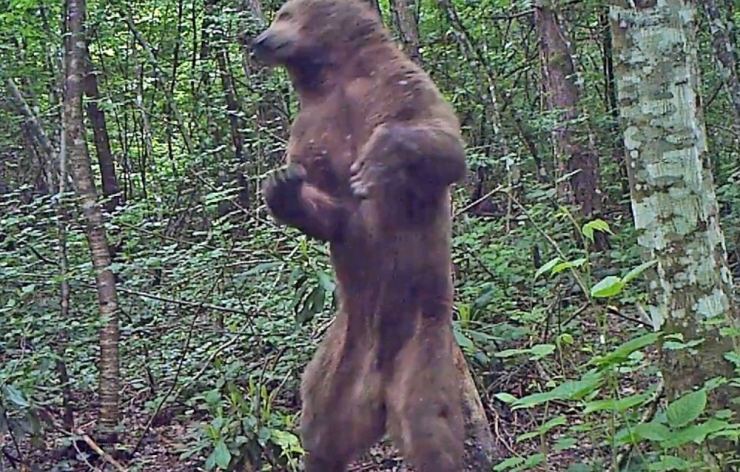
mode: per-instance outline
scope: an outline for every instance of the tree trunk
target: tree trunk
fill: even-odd
[[[56,366],[61,386],[62,400],[62,423],[65,429],[71,431],[74,427],[74,411],[73,413],[70,379],[65,359],[65,351],[69,344],[69,331],[67,327],[71,321],[70,312],[70,299],[71,289],[68,276],[69,266],[67,254],[67,226],[69,219],[63,200],[64,195],[67,191],[67,151],[64,121],[62,116],[62,129],[58,157],[58,172],[56,180],[56,191],[58,198],[55,205],[57,217],[58,255],[58,260],[60,284],[60,320],[62,324],[57,334],[56,347],[58,358]],[[52,175],[56,174],[52,170]]]
[[[468,472],[487,471],[491,470],[496,461],[502,457],[496,446],[482,402],[462,351],[459,346],[455,346],[453,354],[462,392],[466,437],[465,444],[464,471]]]
[[[65,361],[65,350],[68,345],[69,334],[67,328],[70,317],[69,313],[70,285],[67,276],[68,267],[66,237],[66,228],[68,217],[62,202],[62,196],[66,191],[67,176],[66,167],[66,137],[63,132],[61,137],[57,173],[57,163],[52,145],[36,115],[26,101],[13,80],[8,78],[7,85],[13,99],[16,103],[25,120],[24,127],[28,129],[30,133],[34,133],[31,139],[40,143],[44,156],[40,158],[42,165],[48,166],[47,170],[49,177],[49,192],[58,195],[58,199],[54,203],[57,216],[58,245],[58,259],[60,282],[60,304],[61,308],[60,319],[61,326],[56,336],[56,352],[58,356],[56,363],[56,368],[61,386],[62,408],[62,425],[70,431],[74,426],[74,422],[69,377]],[[7,191],[0,179],[0,196]]]
[[[421,64],[421,58],[419,37],[418,22],[416,12],[417,4],[415,0],[390,0],[390,7],[394,24],[398,31],[401,39],[404,52],[413,60],[418,64]]]
[[[651,301],[648,310],[655,326],[669,334],[680,334],[684,343],[704,339],[695,352],[685,349],[664,351],[661,365],[669,400],[703,386],[706,380],[717,376],[734,377],[733,366],[722,356],[733,349],[733,339],[719,331],[726,327],[739,325],[732,298],[732,278],[728,266],[724,237],[719,224],[718,207],[707,149],[705,125],[700,100],[700,82],[695,31],[696,8],[687,0],[637,1],[618,0],[609,11],[615,51],[615,71],[631,188],[632,206],[639,243],[650,258],[658,262],[650,284]],[[726,385],[709,392],[709,412],[738,407],[730,402],[738,393]],[[695,451],[684,450],[680,453],[686,458],[695,457]],[[712,448],[722,451],[722,445],[713,444]]]
[[[582,115],[579,109],[580,103],[581,91],[572,56],[571,47],[565,36],[566,32],[561,26],[551,1],[547,0],[537,0],[535,12],[535,20],[540,40],[540,52],[542,60],[543,84],[548,109],[552,112],[555,123],[552,133],[553,137],[555,162],[553,167],[557,170],[557,179],[571,173],[570,179],[565,179],[558,185],[559,193],[566,202],[577,204],[583,216],[589,217],[601,209],[601,192],[599,188],[599,176],[598,155],[594,143],[594,138],[587,125],[575,123]]]
[[[84,92],[88,99],[85,104],[87,113],[92,127],[95,147],[101,175],[103,194],[106,200],[105,206],[107,213],[113,213],[115,209],[121,202],[117,177],[115,169],[115,163],[111,149],[105,114],[98,104],[101,99],[97,77],[86,45],[84,49],[85,57],[85,65]]]
[[[230,124],[234,171],[228,168],[227,172],[235,181],[239,190],[237,199],[238,205],[229,204],[221,207],[218,214],[223,217],[226,213],[237,212],[231,221],[238,226],[244,222],[244,217],[250,205],[250,197],[248,181],[244,171],[246,164],[246,158],[244,150],[244,137],[241,130],[242,124],[240,117],[242,112],[230,68],[228,53],[226,46],[227,40],[220,26],[214,28],[213,40],[215,44],[215,53],[218,69],[227,106],[227,118]],[[207,14],[212,15],[216,11],[217,1],[211,0],[206,5]]]
[[[704,7],[709,23],[712,36],[712,41],[716,59],[734,110],[736,115],[736,120],[740,121],[740,81],[738,77],[737,64],[734,54],[734,47],[728,33],[728,26],[725,20],[722,16],[715,0],[703,0]]]
[[[99,414],[99,425],[109,433],[119,422],[119,393],[120,385],[118,344],[119,338],[117,294],[114,275],[110,268],[110,258],[103,218],[94,182],[88,146],[85,134],[82,103],[86,66],[86,50],[84,30],[86,11],[85,0],[67,0],[67,14],[68,28],[71,36],[68,42],[66,86],[63,112],[66,131],[69,168],[76,191],[79,196],[86,223],[86,234],[90,249],[93,267],[95,271],[100,313],[104,321],[100,335],[99,388],[100,409]],[[110,434],[107,439],[114,439],[116,435]]]
[[[622,193],[621,198],[629,198],[629,181],[626,164],[624,157],[624,144],[618,124],[619,120],[619,109],[617,97],[616,86],[614,80],[614,66],[612,33],[609,27],[608,9],[608,5],[604,5],[599,12],[599,25],[602,30],[603,66],[605,95],[604,100],[611,119],[609,127],[609,136],[614,138],[612,149],[612,160],[618,165],[620,181]]]

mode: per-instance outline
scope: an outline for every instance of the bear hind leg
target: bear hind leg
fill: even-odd
[[[417,472],[461,472],[463,468],[465,434],[461,390],[458,384],[451,351],[442,348],[450,343],[434,341],[433,345],[440,351],[430,358],[427,354],[431,349],[421,343],[415,346],[410,346],[397,358],[396,371],[386,393],[388,412],[388,427],[391,438],[406,459]]]
[[[304,457],[304,472],[345,472],[349,463],[356,458],[381,438],[385,430],[385,409],[360,411],[355,410],[351,413],[340,407],[330,411],[326,411],[313,419],[321,424],[308,422],[301,425],[301,440],[306,450]]]
[[[402,451],[404,456],[417,472],[459,472],[463,470],[464,439],[463,432],[462,411],[450,411],[455,407],[444,406],[436,409],[427,407],[411,408],[399,418],[398,433],[392,434],[392,438]]]
[[[300,431],[301,441],[306,452],[304,459],[305,472],[345,472],[348,463],[354,459],[381,438],[385,430],[386,410],[382,395],[380,374],[371,369],[371,358],[363,353],[370,351],[355,340],[350,341],[352,349],[344,349],[347,317],[340,314],[329,329],[316,354],[304,372],[301,388],[302,406]]]

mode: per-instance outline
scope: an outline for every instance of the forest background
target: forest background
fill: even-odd
[[[236,470],[298,470],[301,452],[295,429],[299,375],[334,313],[334,282],[325,247],[273,222],[264,209],[258,186],[267,171],[280,165],[297,100],[284,72],[256,64],[247,45],[271,19],[280,2],[269,0],[90,0],[6,0],[0,6],[0,259],[0,470]],[[702,98],[679,109],[696,130],[706,130],[707,152],[680,168],[689,174],[702,166],[715,177],[706,184],[708,206],[717,198],[726,248],[718,249],[717,275],[729,268],[738,279],[740,228],[740,95],[733,23],[740,5],[735,1],[688,3],[682,0],[627,1],[385,0],[374,4],[406,52],[423,65],[459,113],[468,146],[469,176],[454,192],[455,333],[474,375],[496,443],[496,470],[719,470],[704,448],[739,436],[727,395],[715,393],[738,376],[719,360],[739,358],[715,349],[737,338],[732,327],[719,330],[697,321],[691,290],[727,290],[718,279],[670,294],[672,258],[650,250],[635,223],[640,200],[649,198],[637,172],[630,187],[625,159],[625,120],[630,90],[616,86],[628,76],[617,57],[632,46],[615,9],[633,9],[636,14],[695,12],[696,30],[664,30],[685,45],[674,58],[687,61],[688,83]],[[352,470],[404,470],[392,449],[383,444],[361,459]],[[678,248],[704,243],[694,230],[672,235]],[[662,333],[654,306],[681,313]],[[687,250],[682,271],[700,270],[702,260]],[[719,318],[737,317],[730,299]],[[681,209],[681,199],[661,203]]]

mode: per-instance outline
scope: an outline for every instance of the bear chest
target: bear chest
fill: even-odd
[[[299,116],[291,132],[288,153],[289,161],[303,165],[307,173],[307,180],[314,185],[331,194],[342,195],[349,193],[349,168],[357,155],[359,144],[356,133],[354,133],[350,123],[340,119],[342,115],[333,114],[311,113],[306,109],[306,118]]]

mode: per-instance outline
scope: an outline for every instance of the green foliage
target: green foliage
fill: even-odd
[[[205,470],[238,470],[244,463],[259,464],[265,455],[274,459],[273,466],[278,466],[280,470],[292,471],[297,470],[297,457],[304,452],[296,435],[291,432],[293,428],[291,419],[278,411],[272,411],[276,392],[269,394],[266,387],[250,380],[248,387],[244,393],[234,385],[227,381],[222,382],[221,389],[210,390],[192,397],[187,402],[192,409],[185,414],[200,413],[212,418],[209,424],[199,425],[190,435],[193,441],[189,448],[181,454],[180,458],[185,459],[195,454],[206,453]]]
[[[497,464],[494,470],[522,471],[535,469],[538,464],[546,463],[551,454],[574,448],[583,434],[587,433],[591,442],[613,451],[611,456],[594,457],[581,463],[573,463],[567,471],[602,471],[608,464],[620,471],[643,470],[657,471],[680,470],[714,470],[712,462],[684,460],[678,452],[687,445],[702,446],[706,441],[718,438],[734,441],[739,440],[740,424],[727,409],[708,415],[708,391],[723,383],[720,378],[707,380],[704,387],[674,399],[661,408],[653,408],[663,391],[662,380],[656,375],[648,388],[626,395],[621,386],[625,375],[647,368],[654,372],[647,362],[643,350],[655,348],[660,341],[669,350],[693,349],[697,342],[685,343],[674,341],[658,332],[635,333],[632,337],[602,353],[591,352],[590,358],[575,368],[581,372],[575,379],[559,378],[548,381],[546,390],[520,397],[504,392],[496,393],[495,398],[511,406],[512,410],[552,410],[557,405],[567,405],[567,409],[577,411],[578,422],[570,425],[566,415],[553,413],[537,421],[538,425],[517,436],[516,443],[539,438],[541,447],[530,455],[516,455]],[[607,276],[592,286],[585,295],[595,298],[618,297],[629,287],[627,283],[639,278],[655,261],[648,261],[633,268],[623,277]],[[547,362],[550,357],[566,355],[566,346],[574,344],[573,337],[569,335],[567,344],[535,344],[525,349],[512,349],[499,352],[497,356],[526,358],[530,362]],[[567,269],[587,268],[583,257],[569,263],[556,257],[540,267],[535,274],[535,279],[547,273],[554,277]],[[599,222],[582,228],[588,240],[594,241],[587,233],[593,228],[611,232],[608,226]],[[559,439],[553,444],[544,438],[556,433]],[[735,458],[724,458],[725,463],[731,463]],[[645,412],[658,411],[646,417]]]
[[[244,6],[254,2],[113,2],[88,1],[89,48],[101,95],[95,102],[105,113],[123,204],[105,219],[108,238],[121,249],[114,264],[120,305],[123,449],[143,444],[127,466],[147,470],[152,435],[171,437],[182,469],[235,470],[242,460],[258,470],[296,471],[301,451],[295,424],[299,376],[336,308],[335,284],[325,248],[269,221],[259,197],[259,181],[282,160],[289,125],[298,105],[284,72],[258,68],[240,42],[259,33],[280,2],[262,2],[263,19]],[[486,404],[500,406],[515,419],[503,424],[517,440],[508,446],[517,453],[497,465],[495,470],[602,470],[618,464],[625,470],[702,470],[675,455],[682,444],[701,444],[712,438],[737,439],[737,424],[726,412],[707,413],[706,400],[713,384],[662,404],[655,400],[661,385],[654,358],[657,343],[665,350],[697,350],[701,344],[645,330],[651,323],[638,308],[647,295],[641,280],[655,265],[640,260],[621,171],[622,150],[604,73],[603,3],[592,1],[570,3],[564,13],[585,90],[578,123],[588,123],[597,140],[605,207],[600,218],[581,223],[559,200],[555,187],[539,182],[535,161],[552,162],[552,133],[557,115],[544,112],[531,1],[454,0],[457,25],[440,2],[419,2],[418,12],[423,64],[459,112],[468,144],[468,164],[475,179],[455,190],[455,208],[468,206],[479,182],[483,194],[501,183],[507,188],[483,200],[492,208],[458,213],[454,221],[453,260],[456,269],[455,336],[470,362]],[[82,215],[72,193],[52,194],[49,164],[11,100],[0,106],[0,388],[0,444],[17,440],[19,453],[46,466],[44,444],[74,437],[47,426],[49,414],[57,424],[66,390],[70,390],[78,426],[93,424],[101,321]],[[10,0],[0,7],[0,79],[14,78],[54,145],[59,147],[64,2]],[[713,64],[708,28],[700,28],[705,115],[729,253],[737,252],[740,170],[735,135],[727,121],[732,109]],[[70,282],[69,314],[61,318],[60,282]],[[86,131],[99,189],[101,185],[91,121]],[[596,253],[591,247],[602,234],[610,235],[611,249]],[[231,78],[238,110],[229,105],[223,78]],[[60,229],[64,229],[67,268],[59,266]],[[232,122],[242,137],[242,154],[235,152]],[[384,20],[392,25],[389,1],[382,0]],[[70,382],[62,383],[58,366],[65,365]],[[737,352],[723,354],[739,365]]]

